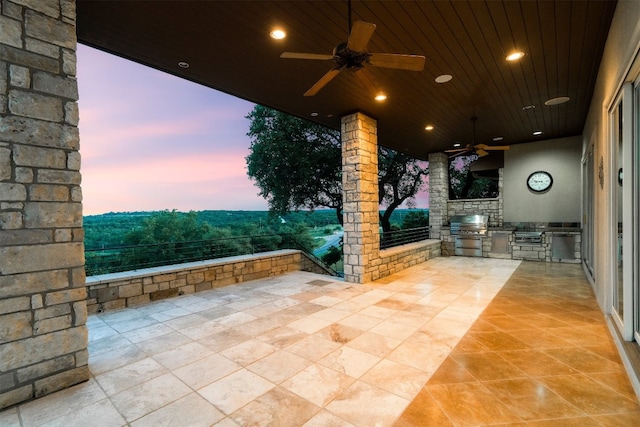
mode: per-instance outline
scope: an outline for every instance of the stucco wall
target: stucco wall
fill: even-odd
[[[504,222],[579,222],[581,209],[581,136],[566,138],[543,141],[527,144],[521,144],[513,145],[509,151],[505,152],[504,183],[503,191],[504,207]],[[535,193],[528,190],[526,180],[531,173],[540,170],[549,172],[553,178],[553,185],[547,193]]]
[[[640,44],[640,1],[632,0],[623,0],[618,2],[603,55],[590,108],[584,130],[582,147],[585,154],[592,146],[595,168],[594,175],[597,181],[600,163],[603,168],[603,186],[595,183],[594,205],[595,209],[593,221],[595,225],[594,248],[594,290],[598,301],[605,312],[609,313],[611,304],[611,273],[615,267],[614,249],[617,245],[617,237],[613,231],[613,222],[618,220],[611,218],[611,209],[613,185],[616,177],[611,167],[610,142],[608,124],[608,109],[624,80],[637,75],[637,70],[628,72]]]

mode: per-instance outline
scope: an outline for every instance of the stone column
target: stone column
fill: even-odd
[[[2,2],[0,16],[0,401],[0,409],[27,400],[44,395],[89,379],[87,344],[84,259],[80,173],[76,65],[75,0],[21,0]]]
[[[364,283],[378,278],[377,270],[380,264],[379,253],[379,225],[377,127],[376,121],[360,113],[356,113],[342,118],[341,130],[342,146],[343,187],[344,265],[345,280],[354,283]]]
[[[441,226],[448,220],[447,215],[447,206],[449,198],[448,169],[448,156],[444,153],[431,153],[428,158],[429,164],[429,211],[430,237],[433,239],[441,239]]]

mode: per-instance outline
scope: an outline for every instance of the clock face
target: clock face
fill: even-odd
[[[542,171],[538,171],[532,173],[527,179],[527,186],[531,191],[539,193],[547,191],[551,186],[553,182],[551,175],[547,172]]]

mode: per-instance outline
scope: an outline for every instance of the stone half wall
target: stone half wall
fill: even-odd
[[[281,250],[252,255],[222,258],[213,260],[188,263],[87,277],[86,286],[88,293],[87,305],[89,313],[93,313],[143,304],[152,301],[227,286],[261,278],[272,277],[294,271],[308,271],[321,274],[328,274],[328,270],[318,264],[302,252],[294,250]]]
[[[431,259],[441,255],[441,241],[436,239],[430,239],[422,241],[403,245],[383,250],[380,251],[380,258],[372,263],[371,271],[373,280],[380,279]]]

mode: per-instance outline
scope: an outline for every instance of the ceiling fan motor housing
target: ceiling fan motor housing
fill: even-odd
[[[337,66],[341,68],[351,69],[355,69],[357,70],[363,68],[371,56],[371,53],[364,51],[355,51],[347,48],[347,43],[345,42],[336,46],[333,51],[334,60]]]

